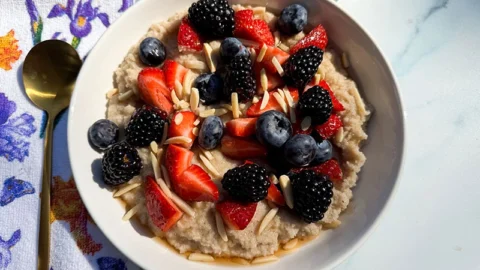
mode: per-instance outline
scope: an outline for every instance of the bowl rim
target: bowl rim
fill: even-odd
[[[349,257],[363,245],[371,234],[376,230],[386,211],[391,205],[399,186],[399,180],[403,174],[404,169],[407,133],[405,123],[406,118],[403,104],[403,100],[398,81],[391,65],[385,56],[384,52],[374,40],[369,32],[343,8],[336,2],[328,0],[315,0],[316,1],[324,1],[327,5],[331,5],[342,13],[357,27],[364,33],[366,38],[374,45],[380,56],[380,60],[387,69],[390,79],[394,86],[394,93],[398,101],[398,106],[401,113],[398,136],[401,144],[397,152],[398,160],[398,167],[395,175],[393,176],[394,182],[390,192],[384,204],[380,209],[378,214],[373,222],[359,238],[357,241],[348,247],[334,260],[330,264],[325,267],[329,269],[334,268],[339,265]],[[112,23],[100,37],[88,54],[93,54],[110,34],[112,32],[117,31],[118,22],[126,20],[128,14],[132,13],[135,9],[139,9],[148,2],[154,0],[144,0],[137,3],[131,7]],[[97,223],[98,228],[115,247],[126,257],[131,261],[143,268],[146,267],[142,262],[128,255],[127,251],[122,246],[117,244],[116,237],[108,229]],[[73,154],[72,143],[70,142],[71,134],[73,134],[73,119],[69,113],[68,118],[67,136],[69,159],[72,160]],[[82,201],[94,221],[98,215],[91,211],[93,205],[86,203],[87,194],[83,193],[77,188]],[[74,108],[79,92],[76,85],[68,108]],[[78,168],[70,161],[73,178],[76,179]],[[82,68],[76,80],[81,80],[86,72],[83,68]],[[88,56],[84,64],[93,61]],[[195,0],[188,0],[193,2]]]

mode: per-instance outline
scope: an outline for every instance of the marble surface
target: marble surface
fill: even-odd
[[[379,226],[360,249],[336,269],[480,269],[478,254],[480,239],[480,184],[477,164],[480,160],[479,104],[480,96],[480,54],[478,50],[480,43],[480,0],[407,0],[403,1],[385,0],[340,0],[336,1],[368,30],[389,59],[399,80],[405,109],[407,132],[407,148],[403,173],[394,199]]]

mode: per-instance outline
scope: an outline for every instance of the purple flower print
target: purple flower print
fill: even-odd
[[[134,4],[134,0],[122,0],[122,4],[121,8],[117,11],[119,12],[123,12],[125,11]]]
[[[32,0],[26,0],[25,3],[30,18],[31,28],[32,39],[34,44],[35,45],[41,42],[41,38],[43,29],[43,24],[42,19],[39,15],[38,11],[35,4]]]
[[[8,119],[16,110],[16,105],[13,101],[9,101],[3,93],[0,93],[0,125],[3,125]]]

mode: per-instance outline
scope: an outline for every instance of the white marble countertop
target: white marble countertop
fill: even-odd
[[[408,0],[400,1],[388,0],[339,0],[338,3],[342,6],[369,31],[391,62],[400,84],[405,109],[407,132],[407,148],[403,173],[394,200],[376,230],[356,253],[336,269],[480,269],[478,257],[480,238],[480,181],[477,164],[480,160],[480,93],[479,89],[480,79],[480,0]]]

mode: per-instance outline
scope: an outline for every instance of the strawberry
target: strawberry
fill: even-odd
[[[200,36],[196,33],[194,29],[189,22],[187,17],[184,17],[180,25],[177,37],[178,48],[180,52],[195,52],[202,51],[203,47],[202,48],[202,43]]]
[[[271,182],[271,184],[268,190],[267,199],[268,200],[278,205],[283,206],[285,205],[285,200],[283,195],[280,191],[276,185]]]
[[[336,114],[332,113],[327,121],[321,125],[314,127],[318,134],[324,139],[328,139],[334,135],[343,125],[343,124],[340,118]]]
[[[175,145],[170,143],[167,148],[165,156],[165,165],[167,169],[172,182],[182,175],[185,170],[190,166],[193,156],[193,152],[190,151],[180,146]]]
[[[267,151],[265,147],[258,142],[254,140],[250,139],[239,138],[226,135],[221,139],[221,152],[225,155],[231,158],[238,159],[245,159],[259,157],[264,157],[267,155]]]
[[[261,44],[265,43],[270,46],[274,46],[274,38],[269,28],[267,23],[263,20],[259,19],[254,19],[253,14],[253,10],[247,9],[235,12],[235,23],[234,36],[237,37],[255,41]]]
[[[230,229],[235,230],[242,230],[246,228],[253,218],[255,214],[257,206],[257,203],[242,203],[231,201],[224,201],[216,204],[216,209],[222,217],[224,222],[227,224]]]
[[[273,95],[274,91],[273,91],[269,93],[269,99],[267,104],[265,108],[264,109],[260,109],[263,98],[258,102],[254,104],[253,104],[247,109],[247,113],[246,113],[248,117],[257,117],[261,115],[263,113],[267,111],[272,110],[282,111],[281,107],[278,103]],[[299,97],[298,92],[299,91],[293,88],[289,88],[290,94],[295,102],[297,102]]]
[[[165,75],[165,79],[166,85],[170,91],[175,90],[175,81],[180,81],[178,82],[182,83],[185,75],[188,71],[188,69],[176,62],[172,60],[168,59],[164,61],[163,70]]]
[[[321,80],[318,85],[319,86],[325,89],[329,92],[332,101],[333,109],[336,113],[337,112],[345,110],[344,106],[341,103],[336,97],[328,84],[325,80]],[[304,92],[305,92],[312,87],[316,85],[312,82],[306,86],[304,90]]]
[[[256,124],[257,118],[237,118],[239,119],[234,119],[227,122],[226,123],[226,129],[229,134],[234,136],[241,137],[247,137],[252,135],[255,134],[256,130]]]
[[[343,173],[341,168],[337,160],[333,159],[330,159],[323,163],[312,167],[296,168],[291,170],[294,172],[297,172],[308,169],[308,170],[312,170],[319,174],[323,174],[328,176],[329,177],[331,181],[336,182],[341,181],[343,178]]]
[[[281,66],[282,65],[287,61],[287,60],[290,56],[288,53],[276,47],[272,46],[267,46],[267,50],[262,60],[259,64],[271,73],[278,74],[278,72],[272,62],[272,57],[276,57]],[[256,49],[257,55],[258,55],[261,49]]]
[[[139,94],[144,102],[150,105],[158,108],[170,114],[173,110],[173,104],[171,101],[171,97],[170,92],[167,87],[165,81],[165,77],[163,71],[157,68],[148,67],[143,69],[139,74],[137,79],[138,83]]]
[[[216,202],[219,197],[219,192],[217,187],[208,174],[200,166],[196,165],[191,165],[188,169],[184,171],[182,175],[173,181],[172,182],[173,187],[176,194],[183,199],[187,201],[207,201]]]
[[[326,47],[328,42],[327,34],[325,29],[321,24],[317,26],[317,27],[310,31],[311,32],[299,41],[291,48],[290,49],[290,54],[294,54],[296,52],[300,49],[305,48],[311,46],[315,46],[323,50],[325,50]]]
[[[165,232],[169,230],[183,215],[182,211],[167,197],[157,184],[152,176],[147,176],[145,183],[145,201],[148,213],[151,219],[153,224]]]
[[[195,127],[194,123],[197,117],[193,112],[189,111],[184,111],[180,112],[176,112],[172,117],[168,131],[168,137],[184,136],[192,139],[191,143],[184,145],[183,146],[189,149],[191,148],[196,137],[193,133],[193,130]],[[176,116],[182,118],[182,120],[177,126],[175,119],[177,119]]]

